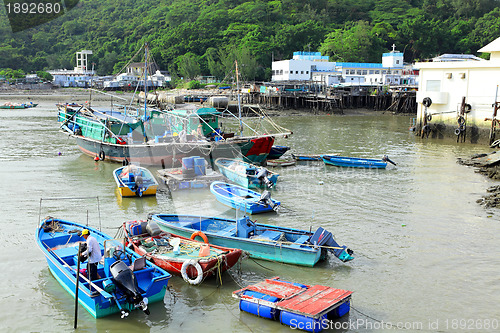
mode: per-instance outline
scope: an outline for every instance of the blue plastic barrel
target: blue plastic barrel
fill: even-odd
[[[193,157],[185,157],[183,158],[182,159],[182,168],[183,172],[184,170],[193,169],[194,167],[194,162]]]
[[[250,300],[241,299],[239,305],[240,310],[265,318],[272,319],[276,319],[279,315],[279,311],[274,307],[269,306],[256,303],[249,301]],[[280,300],[276,297],[257,292],[247,290],[243,292],[243,295],[248,296],[253,298],[267,301],[275,303]]]
[[[350,301],[347,301],[335,309],[329,312],[328,315],[329,318],[339,318],[343,316],[349,312],[350,310]]]
[[[195,159],[194,157],[194,164],[195,174],[199,176],[204,175],[206,174],[205,159],[200,157],[196,157]]]
[[[324,329],[328,327],[328,322],[326,314],[317,319],[310,317],[289,312],[284,310],[280,312],[280,323],[290,326],[293,329],[298,329],[310,332],[320,332]]]

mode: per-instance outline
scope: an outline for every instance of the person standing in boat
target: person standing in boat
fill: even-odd
[[[83,257],[88,257],[88,266],[87,270],[89,279],[91,280],[96,280],[100,278],[97,271],[97,266],[102,257],[100,246],[95,237],[91,236],[88,229],[84,229],[82,232],[82,237],[86,240],[87,248],[82,254]]]

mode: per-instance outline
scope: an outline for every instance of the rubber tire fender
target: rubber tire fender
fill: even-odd
[[[500,139],[496,140],[490,145],[490,148],[495,148],[500,146]]]
[[[427,97],[425,97],[422,102],[422,104],[426,107],[430,107],[432,105],[432,101],[431,98]]]
[[[105,154],[103,150],[102,149],[99,153],[99,158],[101,161],[105,160],[106,155]]]

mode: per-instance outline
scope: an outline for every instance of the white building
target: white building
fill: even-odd
[[[130,87],[134,88],[138,85],[143,88],[144,84],[144,77],[137,76],[131,72],[127,71],[127,73],[122,73],[118,75],[112,80],[104,81],[104,88],[109,89],[113,89],[126,87]],[[166,86],[166,83],[171,80],[170,76],[167,76],[163,74],[157,69],[154,75],[148,75],[147,86],[151,88],[152,87],[162,87]]]
[[[467,126],[475,126],[488,130],[491,126],[491,120],[484,120],[488,118],[492,119],[493,111],[492,104],[498,99],[497,95],[500,82],[500,38],[499,38],[477,51],[481,52],[490,53],[490,60],[468,60],[432,62],[425,62],[414,64],[420,71],[419,84],[417,96],[417,115],[421,128],[424,123],[424,114],[431,116],[430,124],[440,123],[459,129],[458,118],[464,97],[469,112],[465,115]],[[422,104],[426,96],[433,102],[427,109]],[[470,135],[475,131],[467,131],[465,135]],[[474,142],[480,138],[470,138]],[[480,59],[476,57],[472,59]]]
[[[327,56],[321,56],[321,52],[294,52],[293,59],[280,61],[276,61],[272,63],[272,81],[309,81],[325,84],[329,86],[338,84],[347,85],[416,85],[416,80],[418,76],[414,74],[411,66],[405,66],[403,62],[403,53],[396,51],[393,44],[393,51],[382,54],[382,63],[329,62]]]
[[[93,75],[95,74],[93,70],[88,70],[88,60],[87,56],[92,54],[92,51],[88,50],[83,50],[76,53],[76,62],[77,66],[72,70],[63,69],[48,71],[53,77],[53,84],[57,86],[66,87],[90,87]]]

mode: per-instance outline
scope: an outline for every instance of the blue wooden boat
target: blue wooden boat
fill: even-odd
[[[388,162],[393,163],[391,164],[397,165],[389,159],[386,154],[381,160],[374,159],[360,158],[348,157],[329,155],[321,155],[322,159],[325,165],[332,165],[342,167],[368,168],[374,168],[381,169],[386,168]]]
[[[155,195],[157,191],[158,183],[152,173],[148,169],[132,164],[115,169],[113,175],[121,196],[126,197],[132,197],[136,196],[140,197],[150,195]]]
[[[279,207],[280,202],[273,199],[271,199],[269,191],[265,191],[261,194],[243,187],[218,181],[212,183],[210,186],[210,190],[215,196],[217,200],[223,204],[238,210],[243,211],[249,214],[254,214],[268,212],[275,210]]]
[[[78,302],[96,319],[116,313],[121,313],[122,318],[128,315],[131,310],[141,309],[147,314],[150,314],[146,304],[163,300],[170,274],[141,257],[129,249],[123,247],[123,239],[116,240],[95,229],[76,223],[48,217],[41,222],[37,230],[36,237],[37,244],[45,256],[51,273],[61,285],[71,296],[75,297],[79,242],[86,242],[80,234],[83,229],[88,229],[91,235],[96,238],[104,255],[104,262],[98,264],[98,272],[100,279],[89,281],[84,273],[79,274]],[[82,262],[80,271],[88,266]]]
[[[219,158],[215,160],[215,164],[218,168],[220,173],[230,180],[244,187],[248,188],[267,187],[272,188],[277,182],[279,174],[273,172],[263,167],[260,167],[240,160],[225,158]]]
[[[284,153],[290,149],[291,148],[287,146],[283,146],[273,145],[267,157],[268,160],[280,158]]]
[[[326,259],[328,251],[332,252],[336,257],[345,262],[353,259],[353,252],[345,246],[339,246],[331,233],[320,227],[315,232],[255,223],[246,216],[237,220],[203,216],[156,214],[149,217],[154,221],[164,230],[185,237],[189,237],[194,233],[202,232],[208,239],[210,244],[241,249],[254,258],[292,264],[312,267],[320,260]]]

